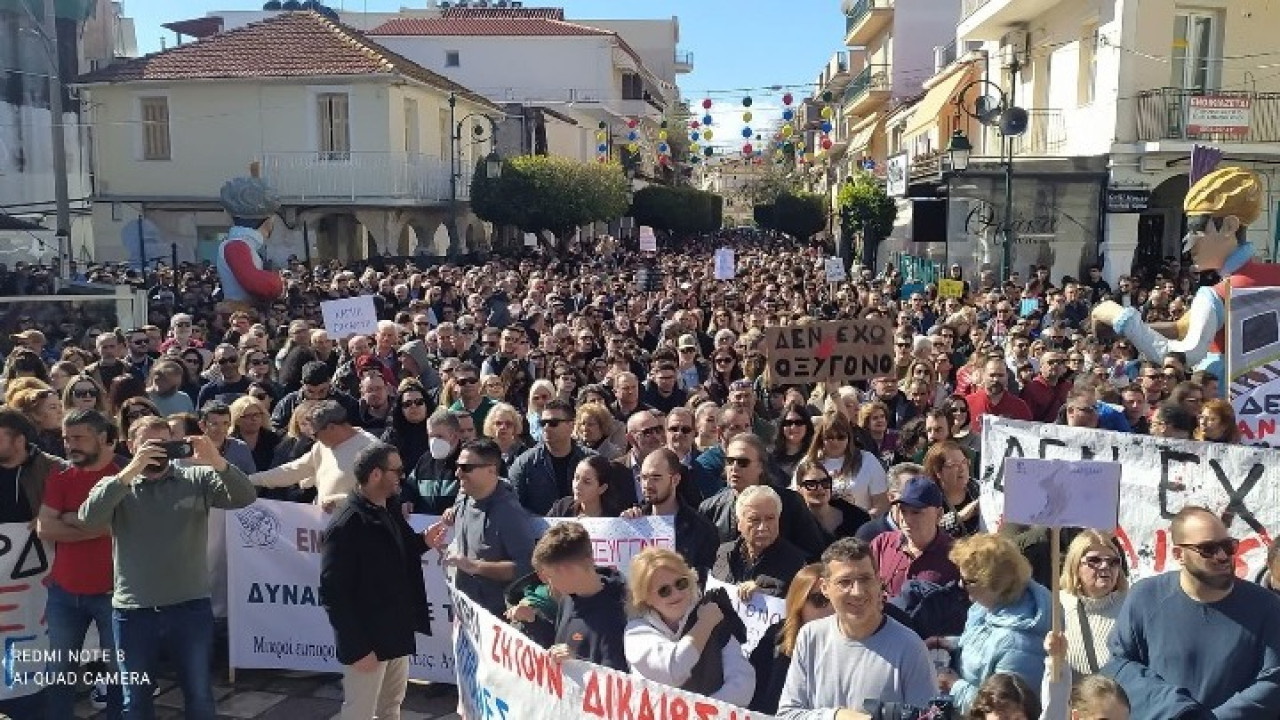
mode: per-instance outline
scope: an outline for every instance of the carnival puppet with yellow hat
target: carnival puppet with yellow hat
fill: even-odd
[[[1171,329],[1157,329],[1142,321],[1136,308],[1124,308],[1112,301],[1100,303],[1091,313],[1094,319],[1112,326],[1120,334],[1128,338],[1145,357],[1159,363],[1168,352],[1184,352],[1189,365],[1209,371],[1222,379],[1221,354],[1225,348],[1224,333],[1228,288],[1280,286],[1280,265],[1259,262],[1254,259],[1254,247],[1246,241],[1247,227],[1260,216],[1262,199],[1260,180],[1255,173],[1236,167],[1217,169],[1203,177],[1189,189],[1184,204],[1188,227],[1184,247],[1200,271],[1217,270],[1224,279],[1212,288],[1203,287],[1198,290],[1189,309]]]

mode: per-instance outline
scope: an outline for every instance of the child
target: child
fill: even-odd
[[[552,526],[535,545],[532,557],[533,568],[560,599],[555,628],[554,644],[550,649],[553,658],[561,661],[567,658],[581,659],[624,672],[628,671],[623,645],[623,636],[627,621],[625,608],[626,582],[618,572],[611,568],[598,568],[594,565],[591,540],[583,526],[576,522],[566,522]]]

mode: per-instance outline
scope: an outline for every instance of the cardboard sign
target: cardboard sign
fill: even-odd
[[[639,247],[641,252],[658,252],[656,235],[652,227],[647,226],[641,226],[639,234]]]
[[[800,325],[766,327],[764,334],[764,346],[770,385],[817,383],[827,381],[850,382],[894,374],[892,327],[887,320],[848,320]]]
[[[1053,460],[1009,458],[1005,462],[1005,496],[1004,519],[1009,522],[1052,527],[1087,527],[1110,533],[1114,531],[1118,523],[1121,464],[1113,462]]]
[[[908,300],[913,294],[918,293],[923,294],[925,290],[925,284],[920,282],[910,282],[904,284],[901,288],[899,294],[899,300]]]
[[[824,270],[825,278],[828,283],[837,283],[845,281],[847,276],[842,258],[836,257],[827,257],[824,263]]]
[[[943,279],[939,281],[938,289],[940,298],[963,298],[964,282],[961,280],[955,280]]]
[[[714,260],[714,278],[717,280],[733,280],[735,277],[735,257],[734,250],[730,248],[720,248],[715,251]]]
[[[745,654],[749,655],[758,644],[761,638],[771,625],[785,618],[786,600],[767,595],[758,591],[752,594],[746,602],[741,601],[736,586],[708,577],[706,581],[706,589],[724,588],[730,598],[731,604],[745,625],[747,633],[747,640],[742,646]]]
[[[1039,300],[1035,298],[1028,298],[1020,300],[1019,315],[1024,318],[1027,317],[1039,309]]]
[[[377,316],[373,298],[370,294],[356,297],[320,302],[325,328],[331,338],[338,340],[355,335],[375,335],[377,331]]]

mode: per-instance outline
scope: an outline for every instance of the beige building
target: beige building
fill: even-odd
[[[102,261],[144,255],[149,263],[176,255],[179,262],[213,259],[230,221],[216,199],[225,179],[244,174],[250,161],[260,161],[264,176],[282,195],[282,219],[266,246],[269,259],[354,259],[374,255],[445,254],[453,220],[456,249],[465,252],[486,249],[491,231],[465,207],[473,167],[493,150],[486,116],[500,117],[501,109],[486,99],[311,11],[289,12],[146,57],[94,71],[80,78],[94,140],[94,256]],[[455,124],[465,117],[462,142],[452,143]],[[456,148],[457,167],[449,161]]]

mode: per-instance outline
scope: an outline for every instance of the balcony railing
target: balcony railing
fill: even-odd
[[[934,46],[934,72],[937,73],[949,66],[957,59],[957,43],[953,39],[947,46]]]
[[[450,198],[450,164],[448,158],[403,152],[357,152],[335,153],[309,152],[264,153],[263,172],[282,198],[297,200],[361,203],[396,202],[447,202]],[[464,200],[469,197],[470,181],[473,170],[465,160],[459,167],[462,176],[458,182],[458,198]]]
[[[889,65],[882,64],[868,66],[851,81],[844,94],[843,100],[846,105],[855,100],[865,93],[878,90],[888,90],[890,86],[890,80]]]
[[[690,51],[683,52],[676,50],[674,57],[674,62],[677,67],[685,67],[692,68],[694,64],[694,54]]]
[[[1249,143],[1280,142],[1280,93],[1262,93],[1246,91],[1207,91],[1176,88],[1162,88],[1139,93],[1136,100],[1137,140],[1144,141],[1174,140]],[[1193,98],[1207,98],[1198,101]]]
[[[961,18],[966,18],[976,12],[990,2],[992,0],[962,0],[961,13]]]
[[[855,0],[846,12],[846,38],[855,31],[873,10],[892,9],[894,0]]]
[[[1012,153],[1016,155],[1037,156],[1052,156],[1060,154],[1065,150],[1067,139],[1065,116],[1061,109],[1028,109],[1028,129],[1023,135],[1012,138]]]

